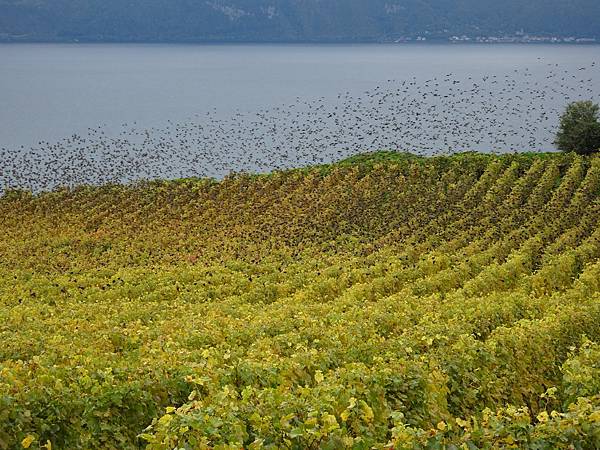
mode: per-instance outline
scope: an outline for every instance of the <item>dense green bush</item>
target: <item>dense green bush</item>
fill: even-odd
[[[573,151],[579,154],[591,154],[600,150],[600,122],[598,118],[599,106],[591,101],[581,101],[571,103],[567,108],[560,121],[560,127],[556,137],[555,143],[559,150],[567,152]]]

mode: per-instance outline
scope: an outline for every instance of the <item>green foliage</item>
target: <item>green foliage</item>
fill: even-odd
[[[584,155],[600,151],[600,121],[598,115],[600,107],[591,101],[580,101],[571,103],[567,108],[560,121],[560,126],[556,136],[556,144],[559,149],[566,152],[572,151]]]
[[[194,449],[210,448],[379,449],[462,448],[589,449],[600,445],[600,155],[551,154],[502,156],[467,154],[452,157],[420,158],[381,152],[326,166],[260,176],[238,175],[222,180],[187,180],[65,189],[34,195],[14,191],[0,197],[0,379],[0,449],[38,448],[71,449],[105,448]]]

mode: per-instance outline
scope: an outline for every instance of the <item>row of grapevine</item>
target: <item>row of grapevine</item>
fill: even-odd
[[[259,176],[235,175],[218,182],[211,180],[154,181],[127,186],[82,187],[38,194],[10,191],[0,198],[0,421],[0,449],[177,448],[413,449],[424,448],[593,448],[600,445],[600,188],[600,158],[561,154],[488,156],[471,154],[434,158],[398,158],[370,165],[368,160]]]

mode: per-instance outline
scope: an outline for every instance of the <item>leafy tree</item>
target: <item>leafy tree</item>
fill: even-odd
[[[557,134],[555,143],[559,150],[567,152],[573,151],[579,154],[590,154],[600,150],[600,122],[598,118],[600,107],[591,101],[579,101],[569,104],[561,118],[559,130]]]

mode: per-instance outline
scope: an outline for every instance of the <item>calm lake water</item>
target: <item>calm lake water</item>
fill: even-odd
[[[106,45],[0,44],[0,147],[4,148],[0,163],[19,172],[36,161],[31,155],[64,154],[77,150],[82,158],[91,147],[106,149],[120,141],[120,155],[133,155],[137,144],[169,154],[196,151],[194,171],[180,170],[191,163],[184,158],[172,163],[177,170],[159,173],[148,164],[138,176],[220,175],[230,170],[265,169],[313,161],[315,149],[326,159],[358,151],[389,148],[428,153],[470,150],[496,151],[551,150],[556,117],[570,100],[585,98],[600,100],[600,46],[534,45]],[[171,163],[155,160],[156,167],[169,168]],[[110,174],[114,178],[137,178],[130,170],[129,176]]]

